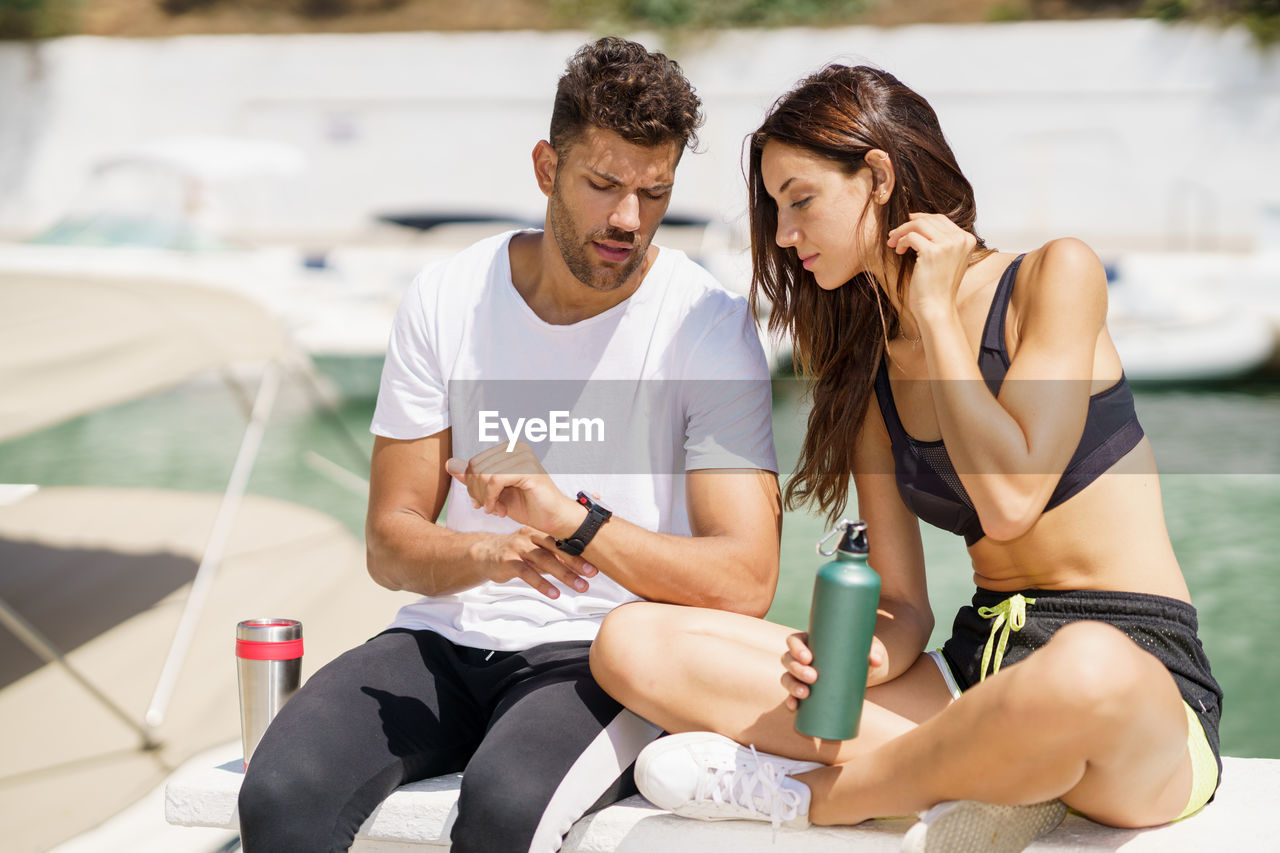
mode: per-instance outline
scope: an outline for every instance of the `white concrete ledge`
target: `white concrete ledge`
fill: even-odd
[[[562,849],[566,853],[704,853],[709,850],[732,850],[736,853],[838,853],[897,850],[912,819],[875,820],[855,827],[812,827],[804,831],[783,829],[774,834],[768,824],[744,821],[709,823],[675,817],[635,796],[581,820],[573,827]],[[1224,758],[1224,778],[1215,801],[1198,814],[1179,823],[1148,830],[1122,830],[1099,825],[1071,813],[1059,828],[1029,848],[1038,851],[1157,851],[1161,853],[1214,850],[1275,850],[1279,834],[1269,823],[1280,800],[1280,760]],[[384,802],[363,825],[352,848],[356,853],[417,853],[424,850],[446,850],[461,775],[455,774],[403,786]],[[236,801],[243,774],[239,759],[217,767],[197,768],[175,774],[166,787],[165,815],[170,824],[236,829],[238,825]]]

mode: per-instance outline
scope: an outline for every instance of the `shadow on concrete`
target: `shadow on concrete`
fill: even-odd
[[[65,654],[151,607],[193,579],[198,565],[192,558],[166,552],[136,554],[100,549],[59,548],[39,543],[0,539],[0,596]],[[0,626],[0,689],[41,667],[44,661],[4,628]]]

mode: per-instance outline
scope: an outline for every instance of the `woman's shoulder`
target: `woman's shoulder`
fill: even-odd
[[[1087,243],[1074,237],[1060,237],[1028,252],[1023,258],[1018,274],[1018,286],[1014,290],[1014,311],[1019,317],[1019,327],[1036,323],[1038,318],[1056,328],[1069,328],[1078,323],[1083,329],[1095,329],[1105,323],[1107,310],[1107,274],[1100,258]],[[1064,323],[1067,318],[1074,318],[1075,323]]]
[[[1073,236],[1051,239],[1043,245],[1026,253],[1018,273],[1019,286],[1015,288],[1014,301],[1025,312],[1041,309],[1052,312],[1073,308],[1079,310],[1091,307],[1105,314],[1107,297],[1107,278],[1105,268],[1100,258],[1087,243]]]
[[[1099,280],[1105,285],[1106,276],[1105,269],[1097,253],[1083,240],[1073,237],[1062,237],[1050,240],[1039,247],[1025,253],[1020,274],[1030,278],[1057,281],[1065,279],[1085,284]]]

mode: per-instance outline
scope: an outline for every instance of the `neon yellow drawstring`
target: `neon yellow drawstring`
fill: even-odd
[[[988,672],[988,665],[992,663],[991,674],[998,672],[1005,652],[1010,631],[1019,631],[1025,626],[1026,606],[1037,601],[1033,598],[1026,598],[1020,594],[1016,594],[992,607],[979,607],[978,612],[983,619],[994,619],[989,637],[983,653],[980,681],[984,680]],[[998,631],[1000,635],[992,662],[992,646]]]

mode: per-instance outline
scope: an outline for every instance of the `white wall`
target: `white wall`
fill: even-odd
[[[677,57],[706,102],[705,154],[685,157],[672,210],[740,217],[745,200],[739,162],[742,141],[778,94],[826,61],[866,61],[886,68],[929,97],[977,193],[980,230],[1002,248],[1022,248],[1059,234],[1076,234],[1107,250],[1126,248],[1252,248],[1264,226],[1264,210],[1280,208],[1280,49],[1258,50],[1244,31],[1162,26],[1150,20],[815,30],[737,31],[664,45],[656,35],[638,38]],[[255,226],[263,237],[336,236],[360,230],[374,212],[422,208],[505,210],[538,216],[543,202],[530,176],[529,151],[546,130],[555,80],[585,33],[406,34],[203,37],[152,40],[69,38],[38,44],[0,43],[0,234],[23,237],[46,225],[73,201],[95,159],[129,144],[170,134],[217,133],[257,136],[294,143],[308,152],[313,169],[291,197],[261,213]]]

